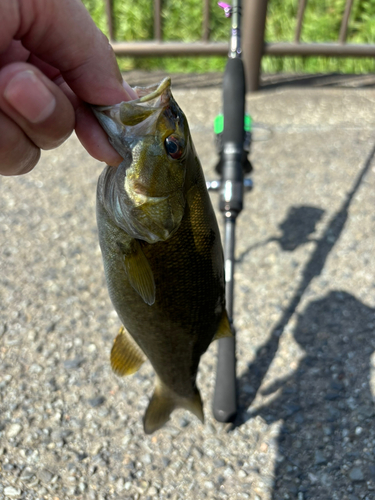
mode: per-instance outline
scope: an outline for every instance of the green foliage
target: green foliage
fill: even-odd
[[[193,0],[164,0],[162,14],[163,22],[163,30],[165,34],[164,40],[172,40],[192,42],[199,39],[201,35],[201,22],[203,15],[202,8],[204,3]]]
[[[367,58],[292,57],[281,58],[273,57],[264,57],[262,63],[262,70],[266,72],[304,72],[308,73],[327,72],[357,73],[370,72],[374,71],[375,65],[373,59]],[[342,19],[346,4],[346,0],[309,0],[305,11],[301,36],[301,42],[334,42],[338,41]],[[298,4],[297,0],[270,0],[269,3],[266,30],[266,41],[294,41]],[[375,0],[355,0],[349,20],[347,35],[347,43],[375,43]]]
[[[139,40],[148,40],[153,38],[153,15],[152,2],[149,0],[139,0],[133,1],[129,0],[125,1],[121,0],[113,1],[113,10],[115,37],[118,40],[124,40],[128,41]]]
[[[105,5],[104,0],[81,0],[89,12],[91,16],[100,30],[108,36],[107,21],[105,11]]]
[[[203,0],[162,0],[162,21],[163,39],[167,41],[200,41],[202,34],[202,22]],[[369,58],[264,57],[262,63],[262,70],[269,73],[280,72],[353,72],[358,73],[375,71],[375,62]],[[113,0],[115,39],[128,41],[153,40],[154,21],[153,0]],[[301,38],[301,42],[333,42],[338,40],[346,0],[308,0],[305,12]],[[118,58],[121,70],[138,69],[161,69],[171,72],[193,72],[222,71],[225,66],[225,57],[164,57],[160,58]],[[265,39],[269,41],[293,41],[295,35],[298,0],[269,0]],[[354,0],[347,33],[347,41],[351,43],[375,43],[375,0]],[[210,41],[227,41],[230,33],[230,21],[225,18],[221,9],[217,7],[217,0],[210,0]],[[108,35],[104,0],[82,0],[100,29]]]

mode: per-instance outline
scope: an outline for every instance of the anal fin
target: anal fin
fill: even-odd
[[[217,331],[213,339],[214,340],[227,337],[233,337],[233,335],[231,327],[228,316],[227,311],[224,309],[220,323]]]
[[[111,359],[111,366],[115,374],[122,376],[131,375],[137,371],[146,359],[146,357],[142,351],[123,326],[122,326],[114,342],[111,352],[110,361]]]

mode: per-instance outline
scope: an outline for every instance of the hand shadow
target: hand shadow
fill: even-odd
[[[300,246],[311,241],[315,241],[310,237],[315,231],[316,225],[320,220],[324,213],[324,210],[310,206],[292,206],[289,210],[286,219],[278,226],[282,233],[280,237],[272,236],[266,240],[261,241],[252,245],[242,252],[236,262],[242,262],[247,254],[256,248],[263,246],[270,242],[274,241],[278,242],[283,251],[293,251]]]
[[[374,435],[375,397],[372,393],[369,381],[371,375],[371,356],[375,349],[375,309],[368,307],[347,292],[335,291],[323,299],[312,302],[299,318],[294,334],[296,340],[306,353],[297,370],[290,378],[277,382],[264,391],[268,394],[282,387],[280,395],[268,405],[256,411],[251,416],[261,415],[269,424],[282,419],[283,424],[279,437],[279,460],[276,466],[273,499],[296,498],[301,491],[304,499],[334,499],[333,492],[338,500],[346,499],[346,493],[354,490],[356,498],[368,498],[368,484],[375,488],[375,470],[373,448]]]

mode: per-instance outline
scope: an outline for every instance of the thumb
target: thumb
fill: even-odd
[[[59,69],[64,79],[79,98],[91,104],[111,104],[135,98],[135,93],[127,86],[123,86],[122,79],[113,50],[110,45],[107,38],[98,29],[80,0],[41,0],[37,1],[4,0],[0,1],[0,15],[8,9],[8,18],[10,10],[14,15],[9,25],[12,26],[12,38],[16,37],[21,39],[23,46],[42,60]]]

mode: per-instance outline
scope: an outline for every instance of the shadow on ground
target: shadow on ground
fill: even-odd
[[[262,75],[260,85],[260,90],[270,90],[285,87],[321,87],[350,88],[350,89],[371,87],[375,87],[375,76],[372,74],[364,74],[360,75],[350,74],[342,74],[333,73],[329,74],[284,74]]]
[[[289,211],[286,219],[279,225],[279,229],[282,231],[282,235],[279,237],[274,236],[262,241],[256,243],[250,246],[240,254],[236,262],[242,262],[248,253],[257,248],[274,241],[278,242],[282,250],[291,252],[300,246],[308,242],[313,241],[309,236],[315,232],[316,225],[324,214],[324,210],[316,207],[308,206],[292,206]]]
[[[369,155],[351,190],[347,195],[341,207],[329,222],[323,234],[316,242],[316,247],[302,273],[301,282],[290,302],[272,331],[268,342],[262,346],[256,357],[255,362],[249,365],[248,370],[239,380],[240,410],[235,426],[243,423],[247,415],[242,411],[249,407],[254,397],[247,397],[243,388],[247,385],[254,387],[257,392],[278,348],[280,337],[299,304],[304,293],[313,279],[321,274],[328,256],[341,235],[348,217],[349,207],[365,176],[369,169],[375,153],[375,145]],[[284,235],[279,241],[288,241],[287,249],[306,240],[308,235],[303,228],[301,236],[291,233],[285,236],[285,230],[291,227],[288,221],[290,213],[287,220],[279,226],[284,228]],[[315,220],[322,214],[315,211]],[[313,227],[314,223],[309,225]]]
[[[301,283],[270,335],[269,341],[259,349],[255,360],[239,380],[239,413],[233,427],[239,426],[248,419],[260,414],[269,424],[282,419],[284,423],[279,438],[280,462],[276,465],[274,499],[296,498],[299,492],[304,499],[332,499],[331,491],[346,491],[350,493],[349,500],[364,498],[367,490],[366,483],[375,477],[373,446],[369,443],[368,431],[373,422],[375,410],[369,384],[371,356],[375,348],[375,311],[359,301],[352,295],[341,291],[331,292],[327,297],[311,303],[299,318],[294,337],[306,354],[296,372],[289,378],[280,380],[266,390],[275,396],[271,403],[255,413],[246,413],[254,398],[243,390],[248,385],[252,385],[257,393],[278,349],[280,337],[296,310],[304,293],[313,279],[321,274],[328,256],[341,235],[347,221],[350,204],[370,167],[375,151],[374,146],[352,188],[348,193],[341,207],[329,222],[322,236],[316,242],[316,248],[303,270]],[[290,251],[307,241],[323,211],[309,207],[294,207],[280,227],[283,231],[282,237],[264,241],[278,241],[284,251]],[[306,226],[295,224],[302,216],[310,216],[310,222]],[[368,462],[355,463],[363,451],[368,458]],[[329,455],[324,455],[319,449],[329,450]],[[332,472],[337,481],[332,485]],[[358,497],[352,492],[365,495]],[[358,371],[361,376],[354,376]],[[329,462],[334,459],[334,466]]]
[[[361,496],[367,489],[366,483],[375,477],[373,449],[369,437],[370,429],[374,422],[375,408],[369,384],[371,365],[371,355],[375,348],[375,309],[369,308],[350,294],[336,290],[324,298],[311,303],[300,317],[294,332],[294,338],[306,353],[297,370],[291,377],[277,381],[265,391],[266,395],[278,392],[272,403],[256,412],[269,423],[283,419],[283,425],[278,439],[280,460],[276,467],[275,476],[274,500],[285,498],[284,494],[288,494],[295,499],[300,491],[305,499],[330,499],[333,491],[351,491]],[[364,455],[369,459],[357,465],[356,460]],[[330,464],[331,459],[335,465]],[[332,472],[335,479],[333,483]]]

